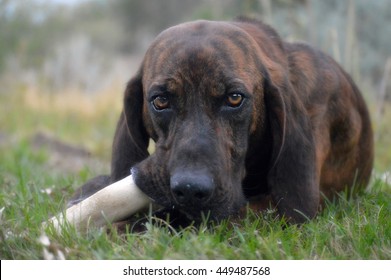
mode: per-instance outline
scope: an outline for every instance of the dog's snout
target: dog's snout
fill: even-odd
[[[212,196],[215,187],[214,184],[213,178],[208,174],[196,172],[176,172],[171,178],[171,191],[177,203],[181,205],[188,205],[190,204],[197,205],[206,203]]]

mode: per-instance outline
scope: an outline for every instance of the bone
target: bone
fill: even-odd
[[[75,205],[69,208],[63,213],[50,219],[44,223],[45,227],[52,225],[55,230],[59,232],[63,229],[66,222],[73,225],[78,231],[83,231],[87,229],[91,226],[100,227],[109,223],[122,220],[140,211],[148,206],[151,201],[136,185],[131,175],[106,187],[89,197]]]

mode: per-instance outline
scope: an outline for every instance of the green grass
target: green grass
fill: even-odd
[[[140,233],[119,232],[114,227],[110,230],[90,229],[87,233],[81,234],[70,228],[65,229],[61,235],[41,228],[41,223],[50,216],[60,212],[73,190],[88,178],[95,175],[94,171],[87,168],[73,174],[59,172],[46,168],[49,155],[47,151],[34,149],[29,140],[35,129],[30,125],[38,125],[42,130],[59,131],[58,136],[64,140],[72,139],[76,142],[91,138],[100,128],[104,133],[103,148],[109,150],[115,122],[111,116],[119,114],[102,110],[97,114],[89,117],[72,111],[72,117],[77,123],[74,128],[68,122],[70,114],[66,113],[58,114],[55,108],[46,112],[40,112],[25,103],[18,97],[0,96],[0,112],[8,112],[0,117],[1,132],[16,138],[0,145],[0,209],[4,207],[0,220],[0,259],[46,259],[50,253],[63,255],[67,259],[391,259],[391,187],[375,176],[368,191],[352,199],[342,193],[338,203],[332,203],[315,219],[300,226],[286,226],[283,221],[276,219],[272,213],[250,213],[244,220],[237,222],[227,220],[210,227],[204,225],[176,230],[148,223],[146,232]],[[379,171],[389,170],[390,159],[384,158],[376,163]],[[93,152],[108,161],[107,152],[98,152],[101,144],[91,145]],[[39,239],[46,235],[50,243],[45,245]],[[46,189],[53,190],[48,195]]]

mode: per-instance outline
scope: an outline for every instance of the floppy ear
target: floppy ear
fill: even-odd
[[[296,222],[302,222],[315,216],[318,209],[319,201],[319,182],[317,174],[315,149],[310,120],[301,101],[288,81],[278,88],[266,77],[264,87],[265,100],[267,111],[267,115],[271,129],[273,145],[272,157],[268,177],[268,183],[271,190],[271,194],[280,214],[285,216],[289,221]]]
[[[145,128],[143,120],[143,91],[141,74],[139,72],[127,85],[124,96],[124,108],[119,120],[114,138],[112,150],[111,177],[111,181],[117,181],[129,175],[130,173],[130,168],[137,163],[145,159],[149,154],[147,150],[149,141],[149,137]]]

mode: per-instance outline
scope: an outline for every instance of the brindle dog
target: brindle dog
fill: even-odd
[[[366,187],[370,176],[373,163],[373,138],[370,119],[363,97],[349,75],[329,56],[305,44],[284,42],[272,28],[259,21],[241,18],[230,22],[197,21],[181,24],[168,29],[158,36],[147,51],[139,71],[128,83],[124,98],[124,109],[117,126],[113,144],[111,175],[94,178],[80,189],[70,204],[87,197],[99,189],[132,173],[138,186],[156,203],[168,209],[173,209],[198,222],[203,213],[216,220],[236,214],[250,200],[255,206],[265,197],[270,197],[279,214],[292,222],[302,222],[317,215],[324,197],[331,199],[335,193],[347,189]],[[156,151],[150,155],[147,150],[150,138],[156,142]]]

